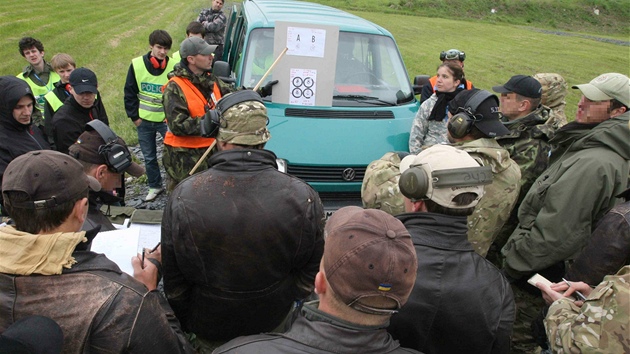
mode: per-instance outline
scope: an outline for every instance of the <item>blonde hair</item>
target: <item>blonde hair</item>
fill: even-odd
[[[52,63],[50,63],[54,71],[61,69],[62,69],[70,65],[74,68],[76,68],[76,64],[73,58],[69,55],[65,53],[58,53],[52,57],[51,62]]]

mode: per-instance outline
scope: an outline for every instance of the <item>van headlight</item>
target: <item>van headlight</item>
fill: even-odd
[[[276,160],[277,166],[277,167],[280,172],[287,173],[287,162],[286,160],[277,158]]]

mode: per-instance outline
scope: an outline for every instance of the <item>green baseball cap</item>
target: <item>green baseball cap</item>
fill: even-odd
[[[573,89],[579,89],[585,97],[592,101],[606,101],[615,99],[625,105],[630,107],[630,79],[625,75],[618,73],[606,73],[597,77],[586,84],[572,86]]]

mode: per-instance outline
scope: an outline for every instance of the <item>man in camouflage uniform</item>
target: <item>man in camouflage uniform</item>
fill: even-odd
[[[551,305],[544,321],[551,349],[555,353],[630,353],[630,266],[626,265],[615,275],[608,275],[595,289],[591,289],[586,283],[572,283],[570,290],[566,284],[554,284],[550,288],[544,285],[540,288],[554,301]],[[582,305],[562,295],[565,290],[567,296],[574,293],[573,290],[581,291],[587,298]]]
[[[486,91],[485,92],[488,96],[474,111],[467,104],[472,95],[484,93],[477,89],[461,91],[448,105],[449,119],[459,113],[465,113],[471,117],[469,121],[470,127],[463,136],[455,136],[452,132],[452,118],[448,124],[448,139],[454,146],[467,152],[482,166],[492,166],[493,182],[485,187],[485,194],[477,205],[473,214],[468,217],[468,238],[477,253],[485,257],[490,246],[508,218],[517,200],[521,175],[519,167],[510,157],[509,152],[498,144],[494,138],[510,133],[500,121],[498,113],[498,98]]]
[[[540,105],[541,97],[541,84],[531,77],[522,75],[514,75],[505,85],[492,87],[495,92],[501,93],[501,102],[500,109],[505,126],[510,130],[509,134],[497,138],[498,143],[508,150],[512,159],[517,162],[521,170],[521,188],[517,202],[508,219],[491,247],[487,258],[500,268],[502,263],[500,250],[518,224],[518,208],[522,200],[534,181],[548,166],[550,146],[548,142],[551,137],[552,129],[544,124],[548,117],[549,110]],[[513,330],[514,346],[513,350],[517,352],[528,351],[519,347],[521,342],[520,338],[532,338],[531,322],[538,316],[542,303],[540,297],[535,293],[531,294],[528,290],[533,290],[529,284],[524,283],[511,286],[518,309]]]
[[[212,5],[210,9],[203,9],[197,18],[197,22],[200,22],[203,26],[205,30],[205,36],[204,38],[209,45],[216,45],[216,49],[214,52],[214,60],[222,60],[224,39],[224,35],[227,21],[226,17],[222,9],[224,4],[224,0],[213,0]]]
[[[400,191],[398,183],[400,176],[400,161],[409,154],[405,152],[388,152],[381,158],[370,163],[367,168],[364,177],[361,190],[361,195],[364,208],[372,208],[382,210],[394,216],[404,212],[404,201]]]
[[[550,143],[554,146],[549,166],[536,180],[524,198],[518,212],[519,223],[502,250],[504,260],[503,271],[513,285],[517,308],[513,340],[514,352],[533,352],[541,341],[533,342],[537,335],[527,331],[543,306],[539,296],[524,282],[536,272],[557,283],[565,273],[565,263],[573,260],[587,243],[596,224],[617,201],[615,197],[625,189],[630,167],[630,134],[628,127],[630,96],[630,80],[627,76],[616,73],[608,73],[598,76],[589,83],[572,87],[582,90],[582,97],[579,103],[575,121],[567,124],[556,131]]]
[[[518,224],[517,214],[519,205],[535,180],[548,166],[551,147],[549,141],[553,133],[552,127],[544,124],[549,116],[549,110],[540,104],[542,89],[541,84],[535,79],[530,76],[516,75],[503,85],[493,87],[493,91],[500,93],[500,111],[504,125],[509,129],[510,133],[497,138],[498,143],[508,151],[511,157],[519,166],[521,171],[520,190],[517,202],[508,220],[495,240],[488,258],[501,268],[502,262],[499,258],[500,250]]]
[[[164,139],[163,164],[169,177],[168,190],[172,190],[179,182],[185,178],[215,139],[201,137],[201,121],[221,97],[234,90],[229,85],[223,82],[209,72],[212,66],[212,54],[216,46],[209,45],[203,39],[196,37],[191,37],[184,40],[180,47],[181,57],[187,58],[174,67],[174,75],[165,86],[163,96],[164,111],[168,127],[168,131]],[[209,166],[206,159],[198,168],[198,172],[206,170]]]
[[[551,109],[549,116],[549,118],[546,123],[556,129],[561,127],[567,123],[567,119],[564,111],[566,103],[565,98],[568,93],[568,85],[565,79],[561,75],[554,73],[539,73],[533,76],[542,86],[542,105],[543,105]]]

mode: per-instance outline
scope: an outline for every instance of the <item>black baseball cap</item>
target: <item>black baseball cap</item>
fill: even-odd
[[[94,72],[86,68],[82,67],[74,70],[70,73],[69,83],[77,94],[83,93],[85,92],[98,93],[97,88],[98,84],[97,82],[97,78]]]
[[[496,96],[488,92],[490,96],[481,103],[473,113],[475,119],[473,124],[476,127],[488,137],[492,138],[505,135],[509,133],[509,131],[499,119],[499,101]],[[457,94],[448,104],[448,111],[453,115],[466,110],[466,104],[473,95],[481,90],[477,89],[472,89],[470,90],[464,90]]]
[[[506,84],[499,86],[493,86],[492,90],[498,93],[504,94],[505,93],[511,93],[513,92],[525,97],[532,98],[541,98],[542,94],[542,87],[539,81],[530,76],[522,75],[515,75],[510,78]]]

